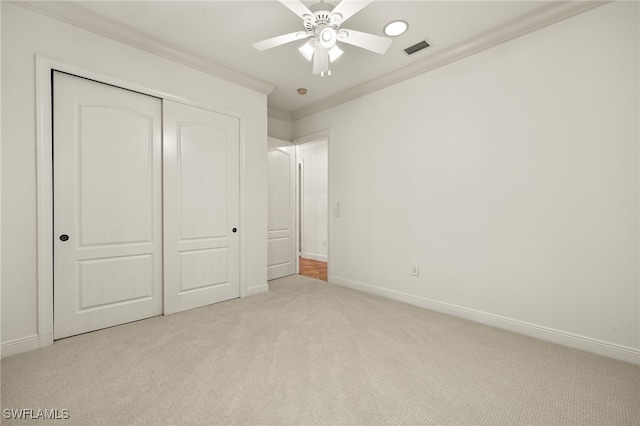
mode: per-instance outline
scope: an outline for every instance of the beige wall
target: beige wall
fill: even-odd
[[[245,226],[243,230],[244,253],[240,283],[249,294],[266,290],[266,267],[267,189],[264,177],[267,173],[267,114],[266,95],[241,87],[176,63],[2,1],[2,152],[2,331],[3,355],[30,348],[37,342],[36,227],[36,180],[35,55],[39,54],[53,60],[82,68],[181,98],[235,112],[243,116],[245,124],[243,131],[245,148],[242,153],[244,209],[240,214]]]
[[[269,116],[268,119],[268,136],[287,141],[292,141],[291,124],[289,121],[280,118]]]
[[[614,2],[401,83],[293,123],[293,138],[331,128],[330,156],[332,211],[340,202],[341,218],[332,217],[330,281],[626,360],[640,362],[639,224],[639,15],[637,2]],[[411,264],[420,266],[420,277],[410,277]]]

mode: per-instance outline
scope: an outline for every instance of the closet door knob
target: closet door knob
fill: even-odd
[[[232,230],[233,233],[236,233],[237,232],[237,228],[234,227]]]
[[[64,242],[68,240],[69,238],[70,237],[66,234],[63,234],[59,236],[60,240]]]

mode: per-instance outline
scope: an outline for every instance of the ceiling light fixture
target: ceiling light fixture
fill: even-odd
[[[400,20],[396,20],[389,23],[384,27],[384,34],[391,37],[395,37],[403,34],[407,31],[408,27],[408,23],[404,21]]]

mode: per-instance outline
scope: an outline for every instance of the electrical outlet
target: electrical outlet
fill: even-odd
[[[419,276],[419,266],[417,265],[411,265],[411,275],[417,277]]]

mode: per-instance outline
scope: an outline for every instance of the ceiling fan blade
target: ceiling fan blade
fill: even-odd
[[[282,4],[288,8],[301,18],[304,20],[306,16],[313,17],[313,13],[299,0],[279,0]]]
[[[392,42],[391,39],[371,34],[353,30],[344,29],[339,31],[338,36],[339,41],[372,51],[380,54],[384,54],[390,46]]]
[[[313,74],[322,74],[329,70],[329,52],[327,48],[317,47],[314,53],[313,60]]]
[[[342,16],[340,23],[343,23],[356,13],[365,7],[374,0],[342,0],[342,2],[336,6],[331,13],[332,16],[338,14]]]
[[[304,32],[297,32],[291,33],[271,38],[257,42],[252,44],[253,47],[260,51],[262,51],[278,46],[291,42],[308,38],[311,34]]]

